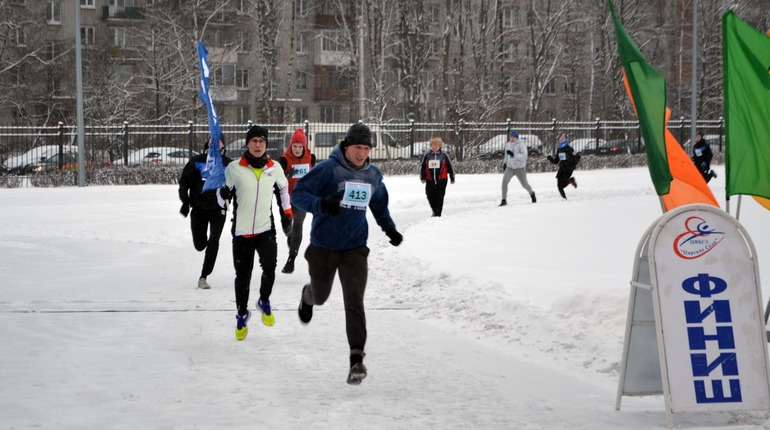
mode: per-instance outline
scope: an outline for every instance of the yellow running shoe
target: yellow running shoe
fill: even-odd
[[[237,323],[235,333],[236,339],[240,341],[245,339],[248,333],[247,323],[251,316],[250,310],[249,312],[248,309],[246,315],[241,316],[236,314],[236,321]]]
[[[270,302],[266,300],[264,301],[260,299],[257,303],[257,307],[261,310],[262,314],[262,322],[267,326],[273,326],[275,323],[275,319],[271,312]]]

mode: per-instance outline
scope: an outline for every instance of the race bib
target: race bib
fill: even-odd
[[[702,148],[695,148],[694,150],[696,157],[701,157],[703,155],[703,151]]]
[[[371,184],[356,182],[346,182],[344,194],[341,204],[344,207],[365,209],[369,204],[371,197]]]
[[[441,164],[439,160],[429,160],[428,163],[428,168],[431,169],[439,169]]]
[[[292,167],[293,171],[292,178],[294,178],[298,179],[303,177],[308,173],[310,169],[310,165],[308,164],[297,164]]]
[[[559,160],[563,161],[566,160],[566,153],[562,152],[563,153],[558,153]]]

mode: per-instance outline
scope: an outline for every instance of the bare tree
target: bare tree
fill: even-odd
[[[528,0],[528,13],[527,17],[529,34],[528,43],[528,52],[532,67],[529,82],[528,118],[533,119],[543,114],[540,108],[544,93],[555,91],[555,84],[554,79],[561,65],[562,58],[567,48],[567,41],[560,37],[566,27],[570,24],[567,20],[570,10],[574,4],[574,0]],[[546,116],[551,118],[552,114]]]

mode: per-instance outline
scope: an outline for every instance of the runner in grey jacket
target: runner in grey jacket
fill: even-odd
[[[519,138],[518,131],[512,129],[509,133],[509,142],[507,142],[505,148],[503,165],[504,171],[502,183],[502,200],[499,206],[505,206],[507,202],[508,185],[513,176],[516,176],[522,186],[530,195],[532,203],[536,203],[536,198],[535,193],[532,189],[527,180],[526,166],[528,157],[528,151],[526,146]]]

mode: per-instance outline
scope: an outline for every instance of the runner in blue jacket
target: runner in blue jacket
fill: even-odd
[[[364,351],[367,335],[364,305],[364,295],[368,273],[368,253],[367,241],[369,230],[365,212],[369,207],[377,223],[390,239],[391,245],[398,246],[404,238],[397,230],[388,210],[388,193],[383,181],[383,176],[379,168],[370,164],[371,132],[364,124],[358,123],[350,127],[344,140],[334,148],[328,159],[319,163],[297,182],[292,195],[292,203],[300,209],[313,214],[309,245],[305,252],[311,282],[303,287],[298,313],[301,323],[310,323],[313,305],[322,305],[329,297],[335,276],[339,272],[345,309],[347,337],[350,349],[350,369],[347,382],[351,384],[359,384],[366,375],[366,368],[363,364]]]

